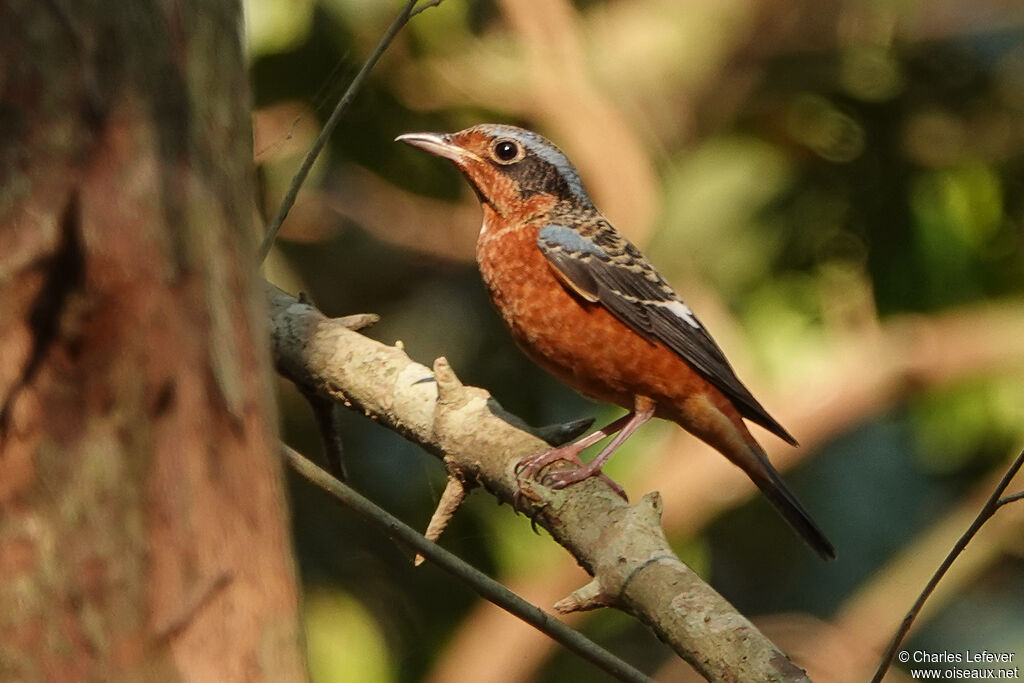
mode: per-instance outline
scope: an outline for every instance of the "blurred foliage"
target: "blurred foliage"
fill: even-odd
[[[412,357],[426,364],[445,354],[465,382],[487,387],[508,409],[539,425],[596,413],[599,421],[614,419],[617,409],[593,406],[533,366],[515,348],[490,309],[471,260],[480,211],[457,172],[435,159],[391,142],[399,132],[453,129],[488,120],[524,124],[552,138],[576,163],[596,202],[644,250],[714,331],[745,377],[761,377],[769,409],[781,413],[780,398],[812,385],[845,341],[861,339],[862,350],[892,320],[1024,304],[1024,13],[994,0],[976,12],[958,11],[956,3],[675,2],[671,0],[449,0],[413,20],[386,55],[336,133],[286,226],[269,266],[270,278],[308,294],[330,315],[375,311],[384,318],[369,334],[389,344],[401,339]],[[941,517],[1021,444],[1024,422],[1024,362],[1009,363],[877,399],[877,409],[828,438],[788,481],[837,543],[841,561],[822,566],[759,498],[725,514],[700,535],[673,538],[678,551],[746,614],[804,611],[826,620],[899,551]],[[371,529],[293,480],[295,538],[307,595],[308,647],[317,681],[426,681],[476,602],[467,589],[428,566],[414,570],[407,555]],[[272,213],[318,127],[399,5],[375,0],[246,0],[247,27],[255,96],[256,153],[264,213]],[[424,528],[444,483],[436,460],[358,415],[345,416],[345,438],[352,483],[414,526]],[[1022,650],[1024,622],[1019,606],[1024,570],[1019,553],[993,564],[916,635],[912,648]],[[474,495],[442,539],[446,546],[484,570],[508,581],[540,580],[563,560],[564,553],[486,495]],[[584,622],[587,634],[654,673],[672,654],[630,618],[608,611]],[[672,425],[646,426],[609,465],[612,476],[629,482],[659,462],[648,452],[664,446]],[[290,387],[280,383],[285,437],[305,453],[318,453],[317,436],[306,406]],[[573,657],[558,652],[537,680],[605,680]],[[819,402],[843,402],[845,386],[832,386]],[[974,349],[950,346],[950,366]]]

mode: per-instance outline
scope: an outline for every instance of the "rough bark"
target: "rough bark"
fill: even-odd
[[[518,427],[484,389],[462,386],[445,359],[437,359],[432,370],[411,360],[401,348],[382,345],[351,330],[348,320],[327,318],[310,305],[268,285],[273,356],[280,372],[308,390],[363,412],[442,458],[450,475],[467,487],[482,486],[503,502],[512,503],[521,485],[525,493],[519,502],[595,579],[555,605],[562,612],[612,605],[636,616],[711,681],[806,681],[807,677],[742,615],[674,555],[660,527],[660,497],[652,492],[633,505],[624,502],[608,485],[595,477],[558,492],[517,478],[516,462],[547,447],[544,441]]]
[[[8,0],[0,9],[0,680],[296,680],[304,677],[298,637],[297,594],[267,375],[265,324],[253,260],[251,150],[246,72],[241,43],[241,9],[236,0],[140,0],[136,2]]]

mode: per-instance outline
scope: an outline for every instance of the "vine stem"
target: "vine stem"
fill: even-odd
[[[369,73],[393,41],[399,32],[411,18],[429,8],[439,6],[443,0],[431,0],[418,6],[419,0],[409,0],[389,26],[344,93],[339,99],[332,112],[309,149],[275,215],[268,225],[258,251],[258,262],[262,263],[266,258],[285,219],[296,201],[298,193],[305,181],[312,167],[338,123],[362,87]]]

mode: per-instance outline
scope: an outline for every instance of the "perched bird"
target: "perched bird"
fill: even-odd
[[[779,512],[822,558],[834,559],[835,549],[787,487],[745,425],[744,418],[760,425],[793,446],[798,442],[772,418],[737,377],[718,345],[686,304],[640,252],[600,214],[585,191],[577,171],[562,152],[540,135],[510,125],[482,124],[452,134],[410,133],[396,139],[451,161],[468,180],[480,200],[484,216],[477,247],[478,264],[491,299],[520,347],[538,364],[586,396],[625,407],[631,413],[574,443],[531,456],[519,463],[526,476],[536,477],[545,466],[557,460],[572,460],[578,467],[546,475],[542,482],[558,489],[602,473],[600,469],[625,439],[652,416],[672,420],[725,455],[750,477]],[[611,435],[608,445],[586,466],[578,453]]]

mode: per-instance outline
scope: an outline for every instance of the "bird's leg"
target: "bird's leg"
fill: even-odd
[[[585,466],[578,456],[582,451],[607,437],[619,431],[634,416],[630,413],[597,430],[573,443],[543,451],[523,459],[516,465],[516,472],[527,478],[534,478],[546,466],[559,460],[569,461],[581,467]]]
[[[608,425],[571,444],[544,451],[524,459],[517,464],[516,473],[527,478],[536,478],[543,468],[556,461],[563,460],[571,462],[577,465],[576,469],[552,473],[544,477],[544,485],[553,480],[553,488],[559,489],[595,475],[600,477],[623,498],[627,497],[622,487],[601,472],[601,467],[628,436],[653,415],[654,403],[648,398],[638,396],[635,400],[634,411],[614,421]],[[611,435],[616,435],[613,439],[589,465],[583,463],[579,456],[582,451]]]
[[[529,479],[535,479],[542,469],[548,465],[559,460],[569,461],[581,468],[586,466],[579,457],[580,452],[597,443],[608,436],[616,433],[633,418],[633,413],[629,413],[606,426],[580,439],[573,443],[543,451],[523,459],[516,466],[516,474]],[[623,488],[601,472],[599,476],[619,495],[624,499],[628,500]],[[516,509],[520,509],[519,501],[523,493],[519,489],[514,496],[513,504]]]
[[[654,413],[654,402],[645,397],[639,396],[635,400],[635,406],[633,412],[606,428],[616,427],[618,432],[599,454],[589,463],[572,470],[566,470],[550,473],[545,476],[542,483],[556,489],[561,489],[596,475],[606,478],[601,471],[602,467],[623,442],[639,427],[651,418]],[[616,484],[616,488],[621,491],[621,487]]]

